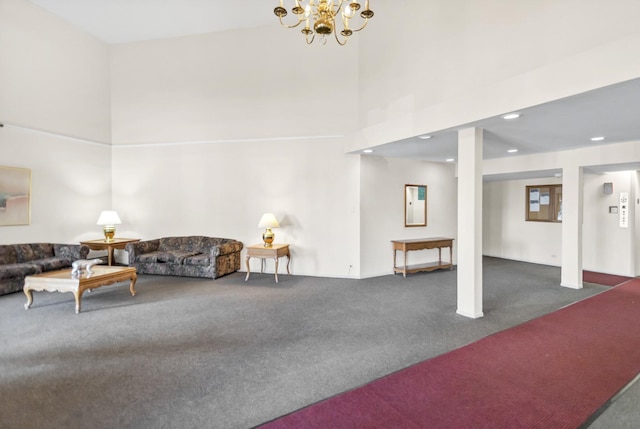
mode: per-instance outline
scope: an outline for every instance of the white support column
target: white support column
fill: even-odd
[[[563,167],[562,200],[562,256],[561,279],[561,286],[577,289],[583,288],[582,265],[582,235],[583,213],[583,168],[578,166]]]
[[[469,128],[458,131],[458,215],[457,248],[457,313],[470,318],[478,318],[483,316],[482,249],[482,172],[483,128]]]

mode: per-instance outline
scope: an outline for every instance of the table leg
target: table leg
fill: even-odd
[[[393,252],[393,263],[394,275],[395,273],[396,265],[396,261],[397,249],[394,249]]]
[[[112,266],[112,265],[114,250],[110,245],[107,250],[108,254],[108,266]]]
[[[26,286],[25,287],[23,290],[27,298],[27,303],[24,304],[25,310],[27,310],[31,307],[33,300],[32,294],[32,290]]]
[[[247,272],[245,279],[245,281],[249,281],[248,280],[250,276],[250,265],[249,260],[250,262],[250,256],[246,256],[245,262],[246,266]]]
[[[81,301],[82,291],[74,291],[73,294],[74,294],[75,302],[75,312],[77,315],[80,311],[81,307]]]
[[[442,248],[440,247],[438,247],[439,255],[439,265],[442,265],[442,261],[441,252]]]
[[[403,273],[403,277],[406,278],[407,272],[407,252],[405,249],[404,254],[404,260]]]
[[[290,261],[291,258],[289,253],[287,253],[287,267],[286,265],[287,269],[287,273],[291,275],[289,267]]]
[[[130,292],[132,296],[134,296],[136,295],[135,286],[137,279],[137,275],[138,274],[134,273],[131,278],[130,283]]]
[[[277,256],[274,258],[275,262],[275,280],[277,284],[278,282],[278,268],[279,258]]]
[[[453,266],[452,251],[452,245],[448,248],[450,248],[450,261],[451,265],[450,270],[453,270]]]

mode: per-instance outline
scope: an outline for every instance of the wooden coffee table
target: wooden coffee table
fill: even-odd
[[[136,294],[134,287],[137,279],[136,271],[134,267],[123,267],[93,266],[91,275],[87,271],[83,271],[81,275],[77,277],[71,275],[71,268],[62,270],[47,272],[26,277],[23,290],[27,297],[28,302],[24,305],[27,310],[31,307],[33,300],[32,291],[65,292],[70,292],[74,294],[76,305],[75,312],[80,313],[82,293],[86,290],[90,290],[102,286],[124,281],[129,280],[130,284],[129,288],[132,296]]]

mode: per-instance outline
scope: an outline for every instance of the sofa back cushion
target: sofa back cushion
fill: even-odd
[[[52,243],[30,243],[28,244],[18,244],[14,245],[17,254],[18,262],[27,262],[39,259],[49,258],[54,256],[53,245]]]
[[[194,252],[199,253],[208,251],[207,237],[199,236],[188,236],[184,237],[164,237],[160,239],[159,251],[172,252],[179,250],[186,252]]]
[[[13,245],[0,245],[0,265],[5,265],[17,263],[18,259],[16,251]]]

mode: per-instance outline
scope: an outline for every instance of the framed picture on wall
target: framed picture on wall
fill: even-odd
[[[0,166],[0,226],[25,225],[30,224],[30,216],[31,208],[30,204],[31,192],[31,170],[26,168],[8,167]]]

